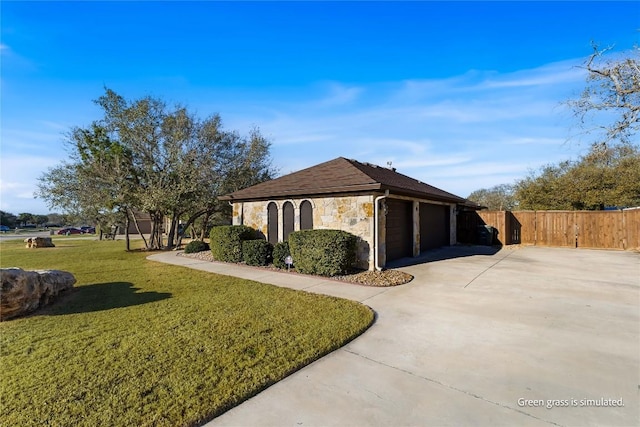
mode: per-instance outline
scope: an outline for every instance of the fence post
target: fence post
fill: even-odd
[[[622,228],[623,232],[622,241],[622,246],[623,250],[626,250],[628,245],[627,238],[627,234],[628,234],[626,226],[626,213],[624,209],[621,210],[622,218]]]
[[[574,247],[577,248],[578,248],[578,238],[580,230],[579,231],[579,226],[577,220],[577,213],[575,210],[573,213],[574,234]]]
[[[538,237],[537,236],[538,231],[537,228],[537,210],[534,210],[534,220],[533,218],[534,226],[534,246],[537,246]]]

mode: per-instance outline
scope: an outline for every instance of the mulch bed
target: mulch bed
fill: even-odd
[[[397,270],[369,271],[363,271],[359,270],[345,275],[331,277],[331,279],[368,286],[385,287],[396,286],[408,283],[413,279],[413,275]],[[212,262],[215,261],[210,251],[204,251],[185,255],[184,251],[178,255]],[[272,265],[264,267],[257,268],[267,268],[282,271]]]

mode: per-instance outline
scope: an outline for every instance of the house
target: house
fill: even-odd
[[[287,240],[289,234],[294,231],[308,229],[340,229],[360,237],[358,248],[358,266],[370,270],[383,268],[388,261],[405,257],[417,256],[424,250],[456,244],[456,213],[460,207],[474,205],[467,200],[402,174],[393,169],[339,157],[333,160],[219,197],[233,205],[233,224],[249,226],[262,232],[269,242],[274,243]]]

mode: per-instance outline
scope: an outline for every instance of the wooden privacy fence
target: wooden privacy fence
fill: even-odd
[[[563,247],[617,249],[622,250],[640,248],[640,208],[611,211],[493,211],[461,212],[458,218],[458,233],[460,242],[474,243],[475,233],[478,226],[489,225],[497,229],[499,243],[505,245],[518,244]]]

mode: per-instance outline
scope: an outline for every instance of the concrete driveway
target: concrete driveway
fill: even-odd
[[[346,346],[308,366],[210,422],[207,426],[519,426],[557,425],[564,426],[639,426],[640,360],[640,254],[627,252],[526,247],[507,248],[491,255],[486,249],[457,247],[429,253],[433,261],[401,268],[416,277],[412,283],[365,296],[363,302],[377,311],[378,319],[369,330]]]

